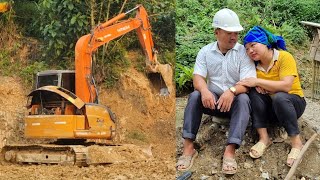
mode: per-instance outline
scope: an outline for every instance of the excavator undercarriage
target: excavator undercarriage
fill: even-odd
[[[8,145],[3,148],[2,151],[5,162],[16,163],[41,164],[56,164],[67,165],[86,166],[88,165],[86,161],[87,161],[88,151],[87,147],[80,145],[55,145],[45,144],[41,145],[41,144],[26,145],[16,144],[18,145],[11,144],[13,145]]]
[[[46,144],[16,144],[8,145],[3,148],[1,152],[1,158],[3,163],[24,164],[53,164],[77,166],[83,166],[96,165],[117,163],[121,163],[136,162],[148,160],[153,158],[151,147],[142,147],[130,144],[115,145],[99,144],[88,143],[90,144],[76,145],[68,145]]]

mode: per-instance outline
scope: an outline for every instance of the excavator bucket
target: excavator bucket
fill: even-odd
[[[170,65],[168,64],[162,64],[158,63],[154,66],[152,66],[150,65],[147,69],[148,77],[152,83],[154,87],[158,90],[159,89],[160,96],[169,96],[174,91],[172,79],[173,75],[173,71]]]

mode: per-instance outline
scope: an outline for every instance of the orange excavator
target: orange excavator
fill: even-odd
[[[11,6],[9,2],[0,2],[0,13],[4,13],[10,10]]]
[[[157,78],[152,78],[158,89],[160,95],[167,96],[172,92],[172,67],[168,64],[160,64],[157,60],[156,51],[152,39],[151,28],[146,11],[142,5],[139,5],[125,13],[120,14],[106,22],[95,27],[90,34],[82,36],[77,42],[75,49],[75,70],[51,70],[38,73],[36,83],[36,89],[29,94],[28,105],[27,105],[29,113],[25,118],[25,134],[26,138],[35,139],[57,139],[63,144],[28,144],[24,145],[20,144],[16,144],[6,145],[2,150],[2,154],[5,161],[21,163],[37,163],[60,164],[88,165],[88,150],[87,146],[75,143],[88,139],[102,139],[111,140],[115,137],[117,128],[114,116],[110,109],[102,105],[98,104],[98,94],[92,74],[92,55],[98,48],[108,42],[133,30],[136,30],[141,45],[146,57],[146,69],[149,74],[153,74]],[[118,20],[123,19],[129,13],[136,10],[137,12],[135,18],[130,18],[119,23]]]

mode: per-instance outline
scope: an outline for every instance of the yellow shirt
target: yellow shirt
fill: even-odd
[[[275,49],[274,48],[274,53],[273,60],[270,64],[268,69],[266,70],[265,70],[258,64],[256,68],[257,76],[257,78],[261,78],[262,79],[278,81],[282,78],[286,76],[294,76],[294,80],[291,89],[288,93],[291,94],[295,94],[301,96],[299,97],[304,97],[300,82],[295,60],[291,54],[289,52],[285,51],[279,51]]]

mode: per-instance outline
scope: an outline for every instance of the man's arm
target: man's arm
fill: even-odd
[[[236,90],[234,94],[234,95],[238,95],[239,94],[248,92],[249,88],[245,87],[247,86],[239,85],[238,84],[234,86]]]
[[[234,92],[233,92],[229,89],[227,90],[222,94],[217,102],[218,106],[217,108],[220,109],[221,112],[226,112],[230,111],[231,107],[234,97],[234,96],[238,95],[242,93],[245,93],[250,89],[242,85],[236,85],[232,87],[235,87],[236,91]]]
[[[218,106],[216,107],[222,112],[226,112],[230,111],[234,98],[234,96],[239,95],[239,94],[248,92],[249,88],[246,87],[240,84],[239,84],[234,85],[234,86],[236,90],[234,93],[229,89],[227,90],[222,94],[217,102]],[[256,72],[254,63],[249,58],[246,54],[244,50],[243,53],[238,60],[241,61],[240,66],[240,72],[239,77],[240,75],[240,80],[247,77],[256,77]]]
[[[209,90],[207,86],[207,84],[205,78],[197,74],[194,74],[193,78],[193,82],[194,88],[200,92],[201,96],[202,103],[205,108],[215,109],[215,107],[216,101],[214,96]]]

